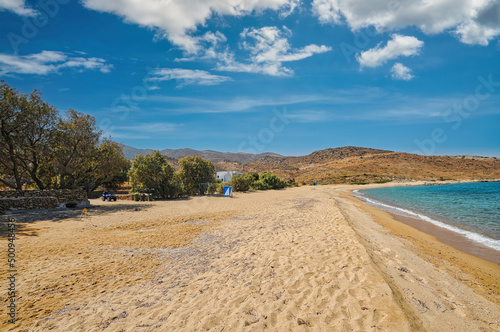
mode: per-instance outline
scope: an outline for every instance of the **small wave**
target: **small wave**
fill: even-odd
[[[353,192],[353,196],[357,197],[368,204],[399,215],[412,217],[431,223],[436,226],[440,227],[459,234],[465,237],[470,240],[496,250],[500,252],[500,240],[496,240],[474,232],[465,230],[452,225],[447,224],[437,220],[431,218],[425,215],[406,209],[386,204],[376,200],[367,197],[361,192],[357,190]]]

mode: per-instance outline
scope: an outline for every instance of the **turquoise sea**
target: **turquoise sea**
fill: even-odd
[[[467,183],[440,185],[393,187],[361,190],[357,190],[352,194],[361,199],[366,203],[388,211],[394,213],[419,219],[423,222],[429,222],[433,224],[460,234],[473,241],[494,249],[500,252],[500,182],[481,182],[477,183]]]

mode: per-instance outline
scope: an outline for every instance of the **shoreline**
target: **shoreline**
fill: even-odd
[[[415,224],[419,220],[407,220],[413,218],[396,215],[381,209],[365,203],[358,198],[351,195],[352,191],[357,189],[351,189],[344,192],[342,197],[351,201],[364,212],[371,216],[376,223],[388,230],[391,235],[397,238],[405,240],[407,244],[405,247],[420,257],[436,266],[437,268],[445,270],[459,280],[467,281],[471,287],[493,301],[497,301],[500,294],[500,264],[488,259],[484,258],[468,253],[440,240],[438,237],[445,238],[450,235],[443,232],[438,232],[438,236],[428,233],[416,227]],[[453,236],[449,236],[447,240],[453,241]],[[484,255],[489,257],[492,252],[489,252]],[[437,228],[439,227],[428,223]],[[470,247],[475,247],[475,244]]]
[[[355,190],[365,190],[363,189],[354,189],[349,192],[349,196],[356,198],[365,205],[371,206],[377,209],[385,212],[391,215],[393,219],[405,224],[429,235],[436,237],[436,239],[443,243],[451,246],[458,250],[476,257],[487,260],[500,265],[500,251],[494,249],[472,240],[466,237],[466,236],[419,218],[410,216],[406,216],[392,212],[378,206],[375,206],[366,202],[361,198],[357,197],[354,193]],[[402,186],[397,184],[393,186],[383,186],[386,187],[398,187]],[[429,184],[415,184],[415,186],[425,186]],[[439,184],[440,185],[453,184],[457,182],[449,182],[451,183]],[[382,203],[392,207],[389,203],[382,202]],[[461,183],[476,183],[474,182],[458,182]],[[445,223],[438,219],[434,219],[440,222]],[[371,189],[378,187],[366,188]],[[376,198],[375,201],[380,202]],[[423,212],[418,212],[419,214]]]
[[[462,235],[440,227],[431,223],[415,218],[402,216],[400,215],[388,212],[396,220],[419,230],[434,237],[441,242],[451,246],[458,250],[476,257],[487,260],[493,263],[500,264],[500,252],[492,248],[480,244],[480,243],[470,240]]]

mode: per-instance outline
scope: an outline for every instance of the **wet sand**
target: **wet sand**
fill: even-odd
[[[496,251],[496,250],[471,240],[460,234],[438,226],[424,220],[408,216],[405,216],[387,211],[383,210],[389,214],[393,219],[417,229],[424,233],[434,236],[438,240],[443,243],[451,246],[463,252],[495,263],[500,264],[500,252]],[[366,204],[371,206],[371,204]]]
[[[477,243],[468,239],[464,236],[424,221],[415,218],[403,216],[391,213],[392,218],[400,222],[404,223],[425,233],[436,237],[436,239],[445,244],[447,244],[463,252],[492,262],[500,265],[500,253],[493,249]]]
[[[90,209],[90,216],[80,219],[72,215],[61,219],[44,216],[43,220],[21,223],[16,242],[18,249],[18,320],[15,325],[8,324],[5,311],[1,311],[0,330],[34,331],[206,331],[268,330],[273,331],[378,331],[453,330],[457,331],[500,330],[500,272],[498,265],[460,252],[413,228],[394,220],[389,214],[363,204],[347,194],[355,186],[319,186],[251,193],[235,193],[234,198],[204,197],[162,202],[91,202],[102,206]],[[0,234],[1,243],[7,243],[3,224]],[[5,281],[6,267],[0,266],[0,278]],[[1,291],[0,302],[6,304],[6,292]]]

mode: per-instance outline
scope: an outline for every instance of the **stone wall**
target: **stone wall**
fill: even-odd
[[[133,194],[117,194],[115,195],[117,199],[118,200],[133,200]]]
[[[70,189],[66,189],[62,190],[41,190],[4,191],[0,191],[0,215],[11,208],[20,210],[29,209],[50,209],[64,206],[68,203],[76,203],[81,206],[89,204],[85,190],[81,189],[72,190]]]

